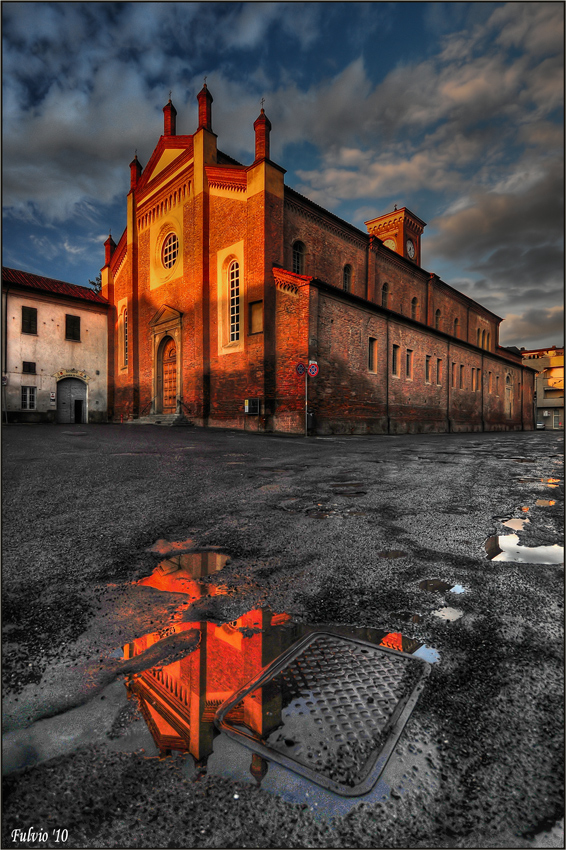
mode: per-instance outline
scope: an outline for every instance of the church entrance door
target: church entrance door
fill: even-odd
[[[170,338],[165,342],[163,350],[162,363],[162,410],[163,414],[167,414],[176,413],[177,405],[176,394],[177,396],[177,375],[176,352],[176,345],[174,339]]]

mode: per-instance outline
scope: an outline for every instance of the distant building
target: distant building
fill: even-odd
[[[530,350],[521,349],[523,363],[537,370],[535,385],[535,392],[536,422],[544,425],[546,429],[557,430],[564,430],[564,348],[553,347]]]
[[[246,167],[220,151],[212,127],[212,96],[205,85],[198,95],[199,126],[193,135],[176,135],[176,111],[170,100],[164,108],[164,130],[145,169],[136,158],[131,162],[126,227],[117,245],[107,239],[101,290],[112,306],[112,324],[109,336],[109,408],[113,419],[183,416],[197,425],[304,434],[308,421],[311,433],[388,433],[533,429],[534,373],[522,364],[520,352],[499,346],[499,317],[421,267],[421,235],[426,224],[405,207],[367,221],[365,233],[284,185],[284,169],[270,159],[270,122],[262,109],[255,123],[255,160]],[[314,377],[303,375],[312,361]]]
[[[107,421],[107,369],[108,301],[91,289],[25,272],[2,267],[2,401],[4,421],[23,422],[95,423]]]

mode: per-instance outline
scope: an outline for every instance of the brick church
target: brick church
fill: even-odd
[[[523,365],[519,351],[499,346],[499,317],[421,267],[421,240],[425,223],[405,207],[366,222],[367,233],[333,215],[284,184],[285,170],[270,159],[270,123],[262,108],[255,124],[255,160],[244,166],[219,150],[212,126],[212,97],[205,83],[198,95],[198,128],[193,135],[176,135],[176,110],[170,100],[164,108],[164,130],[145,169],[135,157],[130,165],[131,185],[127,200],[127,226],[117,245],[110,236],[106,242],[101,284],[114,316],[109,332],[109,413],[114,421],[172,416],[203,426],[301,434],[352,434],[533,429],[534,372]]]

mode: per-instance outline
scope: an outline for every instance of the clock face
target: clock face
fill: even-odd
[[[396,244],[394,240],[390,238],[385,240],[384,241],[384,245],[388,248],[392,250],[395,250],[396,246]]]
[[[406,243],[406,248],[408,257],[412,259],[415,257],[415,248],[414,243],[409,238]]]

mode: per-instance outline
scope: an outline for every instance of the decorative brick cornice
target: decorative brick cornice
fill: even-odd
[[[125,231],[117,246],[111,259],[110,267],[113,275],[117,274],[121,268],[126,257],[127,244]]]
[[[297,294],[300,288],[314,281],[312,277],[296,274],[281,268],[272,268],[275,285],[277,289]]]
[[[205,169],[209,187],[227,189],[235,191],[245,191],[247,188],[247,175],[245,167],[215,166],[205,166]]]
[[[322,208],[310,209],[299,200],[285,196],[285,207],[301,215],[305,218],[323,227],[335,235],[363,249],[367,247],[367,237],[361,232],[359,236],[349,231],[347,223],[342,227],[336,222],[330,220],[326,217],[325,212]]]

